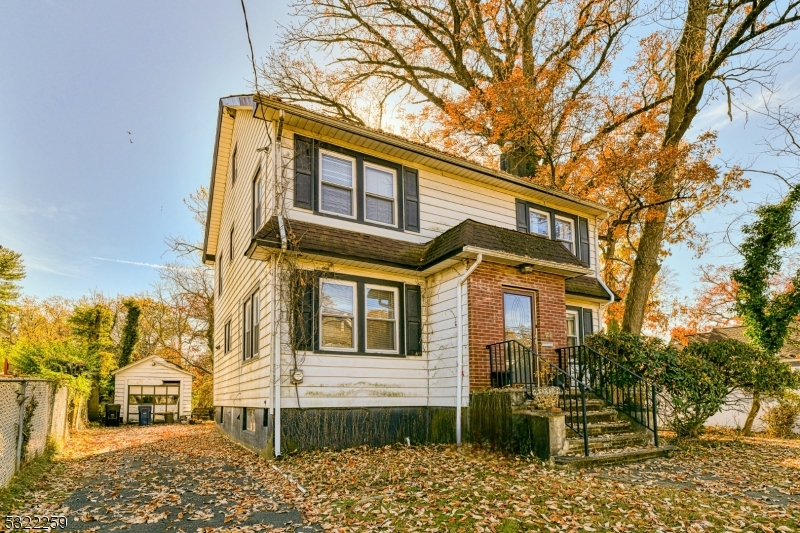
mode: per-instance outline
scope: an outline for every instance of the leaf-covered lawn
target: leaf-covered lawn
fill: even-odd
[[[307,495],[284,482],[283,496],[303,510],[310,521],[317,521],[326,529],[341,531],[575,531],[800,531],[800,441],[738,439],[731,433],[713,433],[670,459],[663,459],[643,464],[606,468],[593,472],[572,472],[544,467],[541,463],[510,458],[468,446],[458,449],[451,446],[408,448],[399,446],[373,449],[307,453],[282,460],[281,468],[309,491]]]
[[[713,432],[669,459],[586,472],[570,472],[468,446],[390,447],[302,453],[276,462],[265,461],[219,437],[211,425],[94,429],[79,433],[62,455],[54,470],[17,509],[17,513],[69,512],[74,528],[98,531],[312,531],[490,531],[498,533],[521,531],[707,531],[800,532],[800,440],[739,439],[734,433]]]

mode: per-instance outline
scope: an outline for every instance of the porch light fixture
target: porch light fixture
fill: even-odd
[[[518,268],[521,273],[525,274],[529,274],[534,272],[534,266],[530,264],[520,264]]]

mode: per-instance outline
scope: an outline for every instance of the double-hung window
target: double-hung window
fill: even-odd
[[[531,233],[546,237],[550,237],[550,214],[545,212],[531,208],[529,208],[529,224]]]
[[[243,346],[244,350],[243,355],[243,360],[248,360],[258,355],[259,345],[259,298],[256,290],[245,301],[243,307]]]
[[[366,298],[366,348],[367,352],[386,353],[398,353],[398,289],[367,284],[365,288]]]
[[[574,222],[570,219],[556,215],[555,218],[555,238],[559,241],[571,252],[575,253],[575,239]]]
[[[567,346],[577,346],[580,344],[579,335],[579,325],[578,312],[569,310],[566,313],[566,328]]]
[[[235,227],[231,226],[229,238],[229,263],[232,263],[234,258],[234,228]]]
[[[396,184],[396,172],[390,169],[366,163],[364,167],[365,187],[365,220],[382,224],[391,225],[396,225],[396,202],[395,198]]]
[[[252,200],[252,233],[253,235],[261,229],[262,219],[262,208],[263,188],[261,176],[259,168],[253,181]]]
[[[320,347],[325,350],[346,351],[356,351],[356,314],[357,310],[356,293],[357,284],[353,282],[334,280],[324,280],[320,286]]]
[[[231,321],[229,320],[224,327],[224,353],[230,352],[231,348]]]
[[[355,218],[355,180],[356,176],[355,169],[355,159],[341,154],[320,150],[320,194],[321,200],[320,211],[347,217]]]

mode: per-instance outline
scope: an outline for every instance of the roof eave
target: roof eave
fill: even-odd
[[[551,189],[545,188],[522,178],[518,178],[460,158],[408,141],[367,128],[308,110],[298,106],[262,97],[254,97],[256,107],[260,106],[272,108],[290,115],[295,115],[303,119],[323,124],[355,135],[359,135],[397,148],[435,159],[460,168],[485,175],[503,182],[521,187],[587,208],[594,216],[598,216],[617,212],[617,210],[592,201],[584,200],[565,193],[561,194]],[[254,110],[253,116],[267,120],[266,113]]]

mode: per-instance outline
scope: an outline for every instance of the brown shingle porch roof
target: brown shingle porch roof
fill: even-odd
[[[415,243],[296,220],[285,220],[290,247],[307,253],[358,260],[416,270],[423,270],[461,252],[466,248],[509,255],[522,261],[543,262],[560,265],[579,272],[589,268],[557,241],[467,219],[463,222],[426,243]],[[252,240],[246,253],[251,257],[258,247],[280,248],[280,238],[277,217],[273,217]]]
[[[568,294],[606,300],[610,300],[610,295],[604,288],[598,279],[589,275],[565,279],[565,292]],[[615,294],[615,299],[620,300],[619,296]]]

